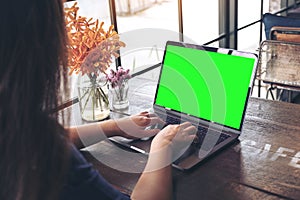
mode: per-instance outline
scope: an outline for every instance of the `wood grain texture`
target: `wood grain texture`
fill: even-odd
[[[239,141],[227,147],[212,157],[188,171],[183,172],[173,169],[174,185],[174,199],[271,199],[300,199],[300,157],[294,157],[300,150],[300,136],[299,138],[300,128],[299,122],[300,116],[300,105],[254,98],[251,98],[247,109],[244,127],[242,134]],[[84,152],[84,155],[107,180],[117,188],[126,193],[130,194],[134,187],[147,158],[145,156],[131,152],[134,156],[129,158],[119,153],[120,148],[108,142],[102,142],[89,148],[90,153]],[[106,161],[103,162],[103,157],[111,161],[108,168]],[[292,167],[290,164],[292,159],[297,162]],[[129,168],[137,173],[128,172]]]
[[[174,199],[180,200],[209,199],[300,199],[300,105],[283,102],[266,100],[257,98],[250,98],[247,109],[242,134],[237,142],[224,148],[224,149],[202,163],[187,171],[182,172],[174,168],[173,171]],[[147,156],[123,149],[107,141],[99,143],[82,150],[84,156],[104,177],[109,182],[120,190],[128,194],[131,193],[144,167],[147,160]],[[156,87],[156,81],[136,77],[131,81],[130,102],[130,108],[121,112],[111,112],[110,118],[119,118],[151,108]],[[75,104],[70,108],[72,115],[72,120],[71,125],[85,123],[80,119],[79,104]]]

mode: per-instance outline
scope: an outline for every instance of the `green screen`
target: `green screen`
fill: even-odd
[[[238,129],[240,129],[242,119],[251,77],[254,66],[255,59],[251,58],[195,49],[171,45],[167,45],[164,61],[162,68],[159,85],[157,90],[156,99],[156,104],[165,107],[184,113],[186,113],[207,120]]]

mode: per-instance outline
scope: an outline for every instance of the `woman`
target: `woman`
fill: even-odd
[[[68,93],[67,70],[66,37],[63,10],[63,3],[59,0],[50,0],[46,1],[36,0],[17,0],[1,2],[0,11],[0,36],[1,40],[0,51],[0,156],[0,199],[14,200],[78,199],[126,199],[130,198],[112,188],[86,161],[80,154],[71,141],[80,146],[79,137],[94,137],[100,127],[108,138],[113,135],[119,135],[131,138],[156,135],[152,142],[150,154],[145,171],[141,176],[131,196],[132,199],[171,199],[171,159],[172,153],[171,148],[174,144],[175,135],[179,136],[176,142],[180,142],[193,139],[196,128],[187,123],[176,125],[168,126],[162,130],[144,130],[145,127],[154,123],[162,123],[158,118],[146,112],[116,121],[110,120],[104,122],[91,124],[79,127],[66,129],[58,123],[58,114],[52,111],[62,102],[60,93]]]

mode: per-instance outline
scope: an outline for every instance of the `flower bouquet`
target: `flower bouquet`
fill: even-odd
[[[109,87],[110,100],[112,105],[112,108],[117,109],[124,109],[128,107],[129,106],[128,95],[128,81],[131,77],[129,73],[129,69],[125,70],[124,68],[120,66],[117,71],[112,70],[111,68],[110,72],[111,73],[107,75],[107,79],[110,84]]]
[[[76,1],[70,8],[65,8],[65,14],[66,26],[69,42],[68,49],[69,56],[68,65],[70,69],[70,76],[74,73],[79,74],[78,83],[78,95],[82,118],[88,121],[96,121],[108,117],[109,113],[109,103],[107,94],[106,73],[112,62],[112,57],[119,57],[118,50],[126,45],[119,39],[119,37],[112,24],[106,32],[103,27],[104,22],[99,23],[99,20],[88,19],[78,15],[79,8]]]

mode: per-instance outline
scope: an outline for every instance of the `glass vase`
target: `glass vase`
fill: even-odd
[[[128,91],[129,87],[128,85],[128,81],[125,81],[120,84],[119,84],[114,87],[110,86],[109,90],[110,102],[112,109],[119,110],[125,109],[128,108],[129,104],[128,97]]]
[[[104,119],[108,117],[110,113],[108,97],[108,93],[107,82],[105,76],[98,75],[98,76],[90,74],[86,74],[84,75],[80,75],[78,79],[78,95],[81,115],[82,119],[86,121],[99,121]]]

